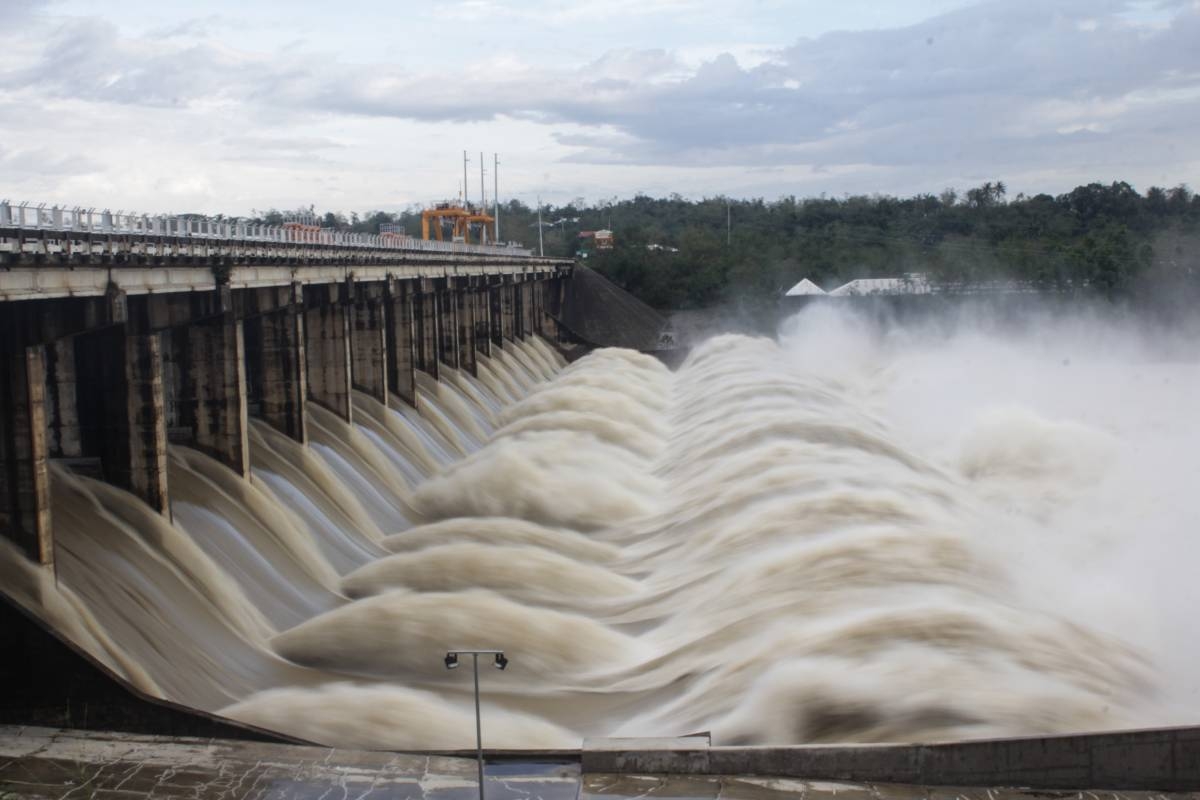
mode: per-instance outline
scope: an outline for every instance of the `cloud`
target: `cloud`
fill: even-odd
[[[0,173],[13,178],[27,178],[37,176],[49,176],[57,178],[86,175],[99,171],[103,166],[92,158],[74,153],[61,153],[45,147],[13,148],[0,144]]]
[[[142,56],[140,69],[116,66],[131,63],[129,51],[69,71],[76,87],[84,74],[117,76],[97,92],[143,102],[175,102],[189,94],[219,92],[235,81],[254,88],[253,100],[321,112],[456,123],[511,118],[610,129],[614,134],[583,143],[566,158],[575,163],[676,164],[872,164],[880,166],[990,163],[999,170],[1025,158],[1056,159],[1080,146],[1099,157],[1106,141],[1118,149],[1160,140],[1163,127],[1183,138],[1197,101],[1186,94],[1200,87],[1200,13],[1192,3],[1166,4],[1139,18],[1140,4],[1090,0],[1055,3],[1001,0],[954,11],[905,28],[833,33],[799,41],[752,68],[743,68],[732,55],[722,54],[690,69],[667,50],[613,51],[580,66],[550,71],[514,60],[468,66],[457,75],[435,77],[385,64],[356,67],[335,63],[316,71],[313,59],[250,59],[207,45]],[[55,63],[70,66],[83,47],[69,40],[56,48]]]
[[[181,36],[126,38],[113,22],[91,17],[40,21],[38,34],[42,43],[39,50],[24,62],[0,73],[0,90],[33,92],[44,97],[78,99],[101,102],[160,107],[181,106],[203,99],[245,97],[246,88],[272,79],[286,67],[261,54],[244,54],[212,40],[192,42]],[[17,40],[26,44],[30,39],[29,32],[0,32],[0,45]]]
[[[102,19],[51,17],[33,0],[2,5],[39,30],[0,29],[0,101],[78,100],[95,104],[227,114],[238,119],[235,132],[215,142],[230,158],[317,163],[322,154],[339,147],[339,137],[304,135],[312,121],[391,120],[443,126],[505,122],[542,126],[553,138],[559,163],[583,167],[772,168],[808,178],[885,175],[942,185],[967,175],[1043,174],[1054,168],[1107,180],[1190,166],[1199,160],[1195,136],[1200,108],[1200,4],[1181,0],[1154,3],[1114,0],[990,0],[904,27],[825,33],[763,54],[747,65],[726,52],[692,62],[665,48],[612,50],[577,62],[552,65],[529,63],[511,51],[436,73],[395,62],[352,62],[299,45],[268,52],[239,51],[218,38],[230,27],[217,17],[189,20],[139,38]],[[640,14],[701,13],[695,0],[627,1]],[[494,13],[490,0],[468,0],[446,7],[456,17]],[[530,6],[528,14],[562,15],[552,7]]]
[[[325,137],[291,137],[256,135],[228,137],[222,143],[233,148],[264,152],[307,154],[323,150],[344,148],[346,145],[333,139]]]
[[[46,9],[48,5],[48,0],[7,0],[0,4],[0,24],[9,25],[14,25],[19,22],[24,22],[37,13]]]
[[[708,62],[690,78],[667,85],[647,86],[585,114],[615,126],[633,140],[615,149],[592,147],[574,155],[575,159],[648,163],[706,158],[741,164],[757,158],[786,159],[792,163],[873,163],[884,165],[987,159],[996,148],[1011,155],[1018,146],[1058,149],[1058,130],[1109,130],[1112,139],[1146,128],[1139,120],[1150,116],[1184,142],[1200,84],[1200,14],[1194,6],[1178,5],[1166,24],[1142,25],[1126,16],[1124,3],[1012,3],[1006,0],[946,14],[912,27],[877,31],[839,32],[797,42],[767,63],[745,71],[728,57]],[[1077,25],[1086,16],[1092,25]]]
[[[236,20],[217,14],[209,14],[203,16],[193,17],[185,19],[153,29],[146,34],[146,38],[153,39],[170,39],[174,38],[189,39],[205,39],[214,37],[228,30],[247,23],[243,20]]]

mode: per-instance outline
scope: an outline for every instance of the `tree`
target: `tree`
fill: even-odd
[[[955,284],[1014,279],[1051,291],[1084,292],[1117,299],[1134,293],[1143,278],[1167,285],[1180,276],[1181,285],[1194,286],[1197,262],[1190,252],[1174,252],[1200,241],[1200,199],[1182,184],[1170,189],[1151,187],[1142,195],[1126,182],[1086,184],[1061,195],[1018,195],[1009,201],[1004,181],[989,181],[960,195],[955,189],[903,198],[887,195],[764,199],[653,197],[640,193],[627,200],[609,198],[588,206],[580,197],[565,206],[543,206],[544,220],[559,223],[545,229],[546,254],[570,258],[576,251],[579,231],[614,226],[616,249],[592,254],[588,263],[648,303],[664,309],[689,308],[742,298],[773,298],[804,277],[830,289],[851,279],[925,273],[931,280]],[[325,212],[319,216],[328,227],[374,233],[383,222],[398,222],[414,234],[421,229],[419,205],[395,214],[376,210],[363,215]],[[501,206],[502,238],[537,248],[536,210],[513,198]],[[260,223],[279,224],[285,213],[273,209],[258,215]],[[726,209],[733,214],[732,238],[726,243]]]

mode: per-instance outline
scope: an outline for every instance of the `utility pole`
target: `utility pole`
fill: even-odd
[[[494,153],[494,167],[493,171],[494,183],[494,194],[493,198],[494,208],[494,239],[498,244],[500,241],[499,216],[498,195],[498,154]]]
[[[542,221],[540,194],[537,198],[537,215],[539,239],[539,256],[544,256]]]
[[[468,209],[468,185],[467,181],[468,169],[468,164],[469,160],[467,151],[464,148],[463,155],[463,198],[462,196],[464,210]]]
[[[486,213],[485,169],[484,158],[482,150],[480,153],[480,182],[481,190],[480,213]],[[480,222],[480,244],[484,243],[487,233],[485,224]]]
[[[727,198],[727,248],[731,243],[731,202],[729,198]]]

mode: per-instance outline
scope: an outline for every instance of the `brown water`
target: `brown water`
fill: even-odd
[[[1170,569],[1199,506],[1181,487],[1200,473],[1194,449],[1180,459],[1178,444],[1200,442],[1187,398],[1200,387],[1195,364],[1154,361],[1143,351],[1096,348],[1094,335],[1071,339],[1072,374],[1036,339],[882,338],[820,314],[794,319],[776,341],[727,335],[707,341],[675,373],[637,352],[601,349],[568,367],[545,343],[532,339],[481,359],[478,378],[448,370],[442,381],[421,380],[416,411],[356,395],[354,427],[312,405],[308,448],[255,421],[251,433],[252,476],[245,481],[196,451],[171,447],[172,525],[118,490],[54,467],[57,585],[5,546],[0,557],[5,590],[145,691],[303,738],[343,746],[428,748],[469,746],[473,740],[470,676],[444,670],[440,657],[451,647],[503,648],[511,667],[484,675],[485,739],[490,746],[575,746],[583,734],[668,735],[712,729],[716,743],[905,740],[1045,733],[1193,720],[1196,689],[1185,654],[1170,656],[1158,629],[1181,597],[1118,597],[1120,577]],[[1154,566],[1133,568],[1131,553]]]

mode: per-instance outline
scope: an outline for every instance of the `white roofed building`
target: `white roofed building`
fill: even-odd
[[[829,292],[829,296],[841,297],[850,296],[927,294],[932,292],[932,288],[926,276],[921,273],[910,273],[898,278],[871,278],[857,279],[847,283]]]
[[[826,295],[827,293],[809,279],[805,278],[789,289],[784,296],[792,297],[805,296]]]

